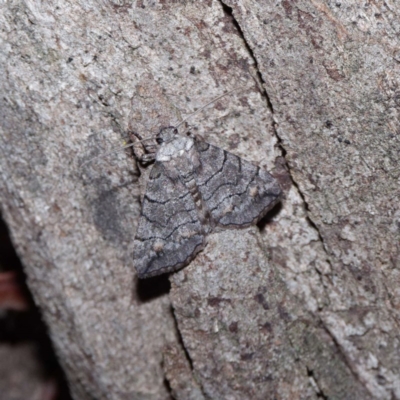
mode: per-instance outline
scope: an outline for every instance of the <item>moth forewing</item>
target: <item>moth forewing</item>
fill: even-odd
[[[140,279],[178,270],[188,264],[206,244],[206,236],[217,227],[226,228],[244,228],[259,221],[280,199],[282,193],[277,180],[265,170],[241,158],[218,147],[196,139],[190,136],[180,136],[175,128],[169,127],[160,130],[156,139],[159,147],[154,156],[155,162],[147,183],[142,205],[142,209],[134,245],[134,262]]]

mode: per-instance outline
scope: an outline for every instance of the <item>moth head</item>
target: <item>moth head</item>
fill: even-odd
[[[174,127],[165,127],[167,128],[162,128],[156,137],[156,142],[161,145],[161,144],[166,143],[174,139],[177,134],[178,136],[178,132],[176,128]]]

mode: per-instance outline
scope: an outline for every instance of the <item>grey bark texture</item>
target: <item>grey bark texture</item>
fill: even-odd
[[[400,2],[390,1],[267,0],[181,1],[59,1],[9,0],[0,4],[1,116],[0,207],[24,266],[34,298],[40,307],[76,399],[312,399],[400,399],[399,269],[400,247],[400,127]],[[162,277],[138,283],[132,261],[132,244],[139,214],[141,189],[145,180],[129,153],[119,152],[79,167],[80,162],[124,144],[129,129],[151,137],[163,126],[174,125],[213,98],[238,86],[249,90],[231,94],[189,121],[193,131],[209,142],[273,171],[285,191],[285,201],[263,224],[243,231],[226,231],[210,235],[208,245],[186,269],[172,275],[169,295]]]

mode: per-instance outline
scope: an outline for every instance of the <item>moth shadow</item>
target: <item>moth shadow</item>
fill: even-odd
[[[169,293],[171,285],[167,274],[157,276],[153,277],[144,279],[136,279],[136,290],[138,298],[142,302],[147,302],[155,299]]]
[[[257,224],[257,226],[261,232],[264,231],[265,227],[272,221],[274,217],[278,215],[282,208],[283,207],[282,202],[280,202],[274,206]]]

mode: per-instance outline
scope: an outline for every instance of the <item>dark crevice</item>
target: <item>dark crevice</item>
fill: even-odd
[[[13,273],[16,277],[14,290],[18,291],[21,295],[17,297],[27,305],[20,311],[5,308],[0,315],[0,346],[14,346],[26,344],[31,344],[35,347],[35,352],[38,368],[43,371],[43,378],[56,381],[56,396],[55,400],[72,400],[64,373],[59,364],[46,326],[42,319],[40,311],[35,304],[26,283],[26,277],[23,270],[21,262],[16,253],[10,238],[7,227],[0,214],[0,273]]]
[[[195,370],[193,364],[193,362],[187,349],[184,343],[182,335],[179,329],[178,322],[173,308],[171,305],[171,312],[173,317],[176,333],[177,333],[178,343],[181,347],[182,348],[185,355],[185,357],[189,364],[190,369],[192,372],[193,380],[197,383],[200,390],[202,394],[205,399],[209,399],[209,396],[205,393],[201,384],[195,377],[193,373]]]
[[[307,367],[307,373],[310,379],[312,379],[315,383],[318,389],[316,393],[317,397],[317,398],[324,399],[328,400],[328,396],[326,396],[320,387],[316,378],[314,375],[314,374],[313,370],[312,370]]]
[[[233,9],[229,6],[225,4],[222,0],[219,0],[225,14],[229,16],[232,22],[238,33],[242,39],[245,47],[250,55],[251,59],[253,60],[257,75],[257,79],[262,85],[258,85],[260,90],[262,94],[265,98],[267,102],[268,107],[271,111],[271,113],[274,113],[273,107],[265,88],[265,82],[259,69],[257,60],[254,53],[252,49],[248,43],[242,30],[239,24],[233,14]]]
[[[173,399],[175,399],[174,395],[173,397],[173,392],[171,387],[170,384],[170,383],[166,377],[164,375],[163,384],[167,391],[170,397],[168,398]]]
[[[242,29],[241,28],[233,13],[233,9],[224,3],[220,0],[220,2],[225,13],[231,18],[232,22],[243,41],[244,45],[248,52],[254,64],[256,71],[258,82],[262,83],[258,86],[261,94],[264,98],[269,109],[272,115],[274,114],[274,109],[270,98],[266,90],[265,86],[265,82],[263,78],[258,64],[257,59],[251,47],[247,41]],[[286,155],[287,153],[284,147],[283,148],[282,140],[278,133],[275,121],[273,119],[273,127],[274,133],[277,139],[278,145],[281,151],[282,157],[286,160]],[[288,165],[286,164],[292,182],[295,184]]]
[[[324,322],[320,317],[319,319],[319,323],[321,327],[331,339],[334,345],[338,350],[338,352],[342,359],[344,363],[348,368],[350,372],[354,377],[355,381],[360,382],[361,386],[367,389],[364,382],[361,380],[357,372],[353,369],[351,361],[350,361],[346,355],[346,353],[342,348],[342,347],[335,337],[330,331],[327,327]]]
[[[327,256],[326,260],[331,266],[331,260],[330,262],[329,254],[326,248],[325,243],[319,228],[309,215],[310,215],[310,210],[309,205],[301,189],[296,181],[295,181],[291,172],[290,166],[286,162],[286,166],[292,183],[297,190],[302,200],[306,214],[305,218],[310,227],[312,227],[316,232],[325,252]],[[281,153],[285,158],[286,152],[283,148],[281,139],[276,132],[276,136],[278,139],[278,144],[281,149],[285,151]]]
[[[331,263],[329,256],[324,240],[318,227],[309,215],[310,211],[308,203],[305,198],[305,197],[298,184],[293,177],[290,166],[286,161],[286,157],[287,153],[283,145],[283,141],[278,132],[277,125],[273,119],[273,125],[274,133],[277,139],[277,143],[282,156],[285,161],[286,166],[291,182],[297,190],[303,202],[306,213],[306,219],[308,223],[317,233],[320,241],[327,256],[326,260],[330,265]],[[243,32],[233,13],[233,9],[219,0],[225,13],[231,17],[233,23],[242,39],[247,50],[254,63],[257,73],[257,77],[262,84],[260,91],[263,96],[272,115],[274,114],[274,108],[270,98],[265,87],[265,82],[260,71],[256,57]],[[353,369],[351,363],[347,358],[345,353],[340,345],[321,319],[319,319],[322,327],[330,337],[334,345],[343,358],[344,362],[348,367],[350,371],[354,376],[356,381],[360,382],[362,386],[364,386],[358,375]],[[317,393],[318,397],[324,399],[329,399],[318,386],[320,393]],[[308,370],[315,382],[317,383],[312,370]]]
[[[331,265],[331,262],[329,258],[329,254],[326,248],[324,240],[318,227],[309,215],[310,211],[308,203],[305,198],[305,197],[298,184],[293,177],[290,167],[286,160],[287,152],[283,145],[283,141],[278,132],[277,125],[273,118],[272,126],[277,140],[278,146],[285,164],[285,168],[287,171],[291,182],[298,192],[303,202],[306,212],[306,220],[311,227],[317,232],[318,237],[322,244],[324,250],[327,255],[326,261]],[[243,32],[237,20],[235,19],[232,8],[225,4],[220,0],[220,2],[225,13],[230,16],[233,24],[236,28],[243,41],[244,44],[248,52],[254,63],[257,73],[257,77],[261,83],[260,91],[263,96],[272,115],[274,114],[274,109],[270,98],[265,87],[265,82],[260,71],[256,57]]]
[[[283,203],[279,202],[262,218],[257,222],[257,226],[260,231],[263,231],[268,224],[272,222],[275,217],[281,212],[282,208],[282,204]]]
[[[173,308],[171,305],[171,312],[173,316],[175,328],[177,333],[178,338],[178,342],[179,344],[182,348],[184,352],[186,358],[192,371],[194,370],[192,360],[184,344],[183,339],[183,338],[179,329],[178,322]]]
[[[265,83],[258,65],[257,59],[251,47],[247,41],[242,29],[241,28],[233,13],[233,9],[220,0],[220,2],[225,13],[230,16],[233,24],[241,37],[248,52],[254,63],[257,73],[257,77],[262,84],[260,90],[261,93],[265,99],[271,114],[274,114],[274,109],[270,98],[265,87]],[[291,181],[298,191],[305,206],[306,214],[307,212],[306,219],[310,226],[315,229],[326,253],[329,256],[328,252],[327,252],[323,238],[318,227],[309,216],[309,206],[302,191],[296,181],[294,179],[289,164],[286,162],[286,167]],[[274,133],[277,139],[277,143],[283,158],[286,161],[286,157],[287,153],[283,145],[283,141],[278,132],[277,125],[274,120],[272,126],[273,124]],[[328,257],[327,261],[330,265],[330,261]]]
[[[140,301],[144,303],[148,302],[168,294],[170,290],[170,284],[167,273],[153,277],[151,277],[144,279],[136,279],[136,292]]]

